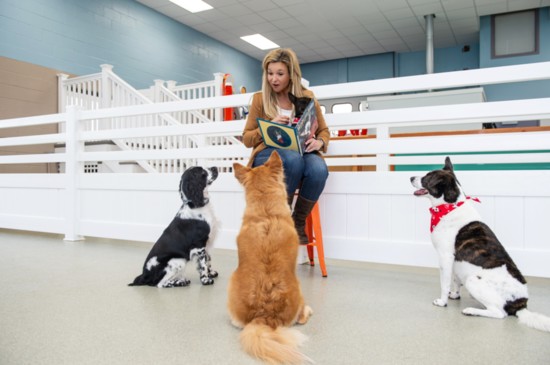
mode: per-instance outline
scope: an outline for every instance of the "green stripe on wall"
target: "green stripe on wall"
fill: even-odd
[[[526,163],[494,164],[453,164],[455,170],[472,171],[499,170],[550,170],[550,163]],[[445,156],[481,154],[501,154],[512,153],[510,152],[504,151],[502,152],[478,153],[474,152],[468,153],[452,153],[442,154],[438,153],[430,154],[400,154],[395,156],[442,156],[442,163],[437,165],[431,164],[405,165],[394,165],[395,171],[430,171],[443,168]],[[550,153],[550,150],[541,150],[537,151],[529,151],[515,152],[518,153]]]

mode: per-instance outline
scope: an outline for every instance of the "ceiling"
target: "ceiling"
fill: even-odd
[[[424,50],[426,46],[425,24],[424,15],[435,13],[433,42],[436,49],[478,43],[479,16],[550,6],[550,0],[204,0],[215,9],[192,14],[167,0],[136,0],[147,6],[256,59],[262,60],[267,51],[260,50],[240,39],[241,36],[259,33],[283,47],[289,47],[295,50],[301,63],[306,63],[388,52],[407,52]]]

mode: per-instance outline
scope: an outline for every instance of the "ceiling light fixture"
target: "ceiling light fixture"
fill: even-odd
[[[205,2],[201,0],[169,0],[173,3],[187,10],[192,13],[195,13],[207,10],[213,9],[213,7]]]
[[[259,34],[253,34],[255,35],[250,35],[241,37],[241,39],[245,41],[262,50],[277,48],[280,46],[265,37]]]

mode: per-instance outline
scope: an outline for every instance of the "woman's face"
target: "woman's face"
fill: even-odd
[[[286,65],[282,62],[273,62],[267,65],[267,79],[269,84],[275,93],[286,92],[290,82],[290,77],[288,69]]]

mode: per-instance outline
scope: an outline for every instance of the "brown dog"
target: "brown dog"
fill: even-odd
[[[240,336],[241,343],[245,351],[251,355],[270,363],[299,364],[312,361],[299,351],[298,348],[307,338],[296,329],[288,328],[296,323],[305,324],[313,312],[304,302],[299,283],[295,273],[297,253],[299,242],[287,201],[282,162],[277,152],[274,152],[264,165],[253,168],[246,167],[237,163],[233,165],[235,176],[245,189],[246,205],[242,226],[237,239],[239,263],[237,269],[231,276],[228,289],[228,307],[233,326],[243,329]]]

